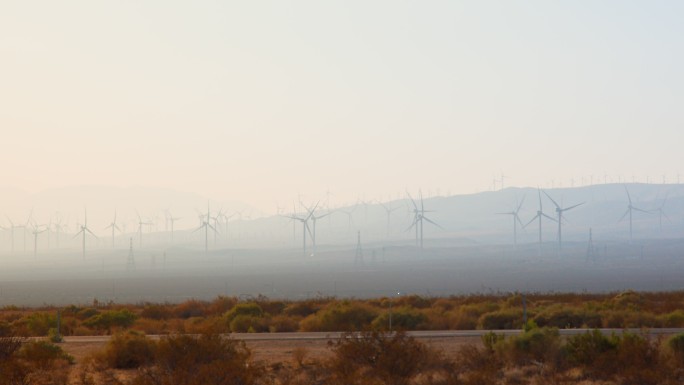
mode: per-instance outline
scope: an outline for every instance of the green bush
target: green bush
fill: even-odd
[[[324,309],[315,314],[308,317],[301,322],[301,329],[305,331],[359,331],[368,328],[373,319],[377,316],[377,311],[366,304],[348,301],[334,302]]]
[[[38,341],[30,341],[24,344],[19,352],[19,356],[24,359],[31,362],[36,366],[40,368],[49,368],[56,360],[63,360],[71,364],[74,364],[74,358],[62,350],[60,346],[53,344],[47,341],[40,340]]]
[[[545,311],[538,314],[534,317],[534,321],[541,327],[574,328],[599,328],[602,324],[601,316],[597,313],[584,311],[565,307],[561,308],[556,308]]]
[[[261,384],[264,377],[264,371],[257,365],[250,361],[251,354],[243,342],[225,338],[218,334],[204,334],[199,336],[187,335],[173,335],[162,339],[156,344],[154,364],[141,371],[133,378],[132,383],[138,385],[176,384],[189,385],[203,385],[207,384],[222,385],[254,385]]]
[[[30,335],[35,336],[46,336],[51,328],[56,328],[56,316],[55,314],[40,312],[35,312],[25,317],[24,321]]]
[[[232,332],[239,333],[244,333],[248,332],[252,333],[257,332],[268,332],[269,330],[268,325],[266,321],[263,317],[259,317],[251,315],[245,315],[241,314],[234,317],[229,325]]]
[[[96,315],[83,322],[83,325],[100,330],[110,330],[115,327],[122,328],[128,328],[133,324],[137,317],[134,313],[127,309],[123,309],[119,310],[109,310]]]
[[[667,340],[667,345],[670,349],[680,364],[680,365],[684,364],[684,333],[680,333],[671,337]]]
[[[393,330],[415,330],[419,329],[427,322],[427,318],[424,314],[417,310],[407,306],[399,308],[392,309],[392,324]],[[374,330],[389,330],[389,319],[390,317],[389,312],[384,312],[378,316],[372,321],[371,326]]]
[[[262,317],[264,314],[263,310],[258,304],[254,303],[240,303],[235,306],[229,311],[225,315],[227,322],[231,322],[235,318],[239,316]]]
[[[124,333],[117,333],[109,340],[102,353],[98,358],[102,362],[109,368],[122,369],[126,369],[137,368],[152,363],[154,359],[155,342],[149,339],[143,334],[131,331]]]
[[[566,341],[566,350],[570,363],[592,370],[600,370],[610,367],[610,361],[614,361],[617,350],[619,339],[614,336],[610,337],[606,336],[597,329],[578,335],[568,337]]]
[[[507,310],[502,310],[483,314],[479,320],[479,329],[486,330],[521,329],[523,325],[522,318],[522,310],[514,309],[509,309]]]

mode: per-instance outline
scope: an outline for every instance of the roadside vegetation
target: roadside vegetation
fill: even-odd
[[[403,296],[395,298],[357,299],[317,298],[298,301],[277,300],[261,296],[241,301],[234,297],[218,297],[211,301],[190,300],[180,303],[143,303],[128,305],[94,301],[87,305],[71,305],[60,309],[61,317],[60,333],[65,336],[106,335],[125,330],[131,330],[149,334],[195,333],[246,333],[291,332],[388,330],[391,317],[393,330],[482,330],[521,329],[523,321],[522,295],[518,293],[440,297]],[[632,291],[606,294],[540,293],[526,295],[527,318],[540,327],[571,328],[670,328],[684,327],[684,292],[645,293]],[[0,327],[24,336],[47,336],[56,332],[58,309],[53,307],[27,308],[8,306],[0,309]]]
[[[0,310],[0,385],[20,384],[27,385],[100,385],[196,384],[349,385],[573,384],[579,383],[587,385],[684,384],[684,334],[662,337],[649,336],[648,328],[684,327],[684,292],[648,293],[627,292],[607,294],[529,294],[525,296],[527,322],[523,325],[523,297],[518,293],[430,298],[415,296],[363,300],[353,299],[318,298],[301,301],[287,301],[258,297],[245,301],[230,297],[219,297],[211,301],[190,300],[179,304],[145,303],[130,305],[92,303],[87,306],[68,306],[60,309],[60,334],[57,333],[57,308],[46,307],[34,309],[7,307]],[[311,355],[303,348],[293,349],[290,362],[256,362],[244,342],[230,338],[229,332],[265,333],[297,331],[344,331],[343,337],[328,342],[329,356]],[[492,330],[484,335],[480,343],[465,345],[447,354],[412,338],[403,330],[469,329]],[[112,335],[100,351],[74,366],[73,358],[64,352],[58,342],[61,335]],[[585,328],[590,331],[564,338],[558,330],[565,328]],[[598,328],[636,328],[637,332],[625,331],[603,334]],[[500,329],[519,329],[519,334],[507,336],[493,332]],[[391,318],[393,332],[388,331]]]

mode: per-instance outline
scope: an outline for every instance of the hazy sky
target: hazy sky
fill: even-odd
[[[77,184],[142,185],[193,191],[216,198],[241,200],[272,211],[275,200],[286,201],[298,195],[321,198],[328,189],[337,202],[393,196],[408,189],[472,192],[491,188],[494,175],[504,172],[510,185],[529,186],[576,182],[589,175],[661,180],[665,173],[671,182],[682,171],[684,129],[684,1],[281,1],[83,1],[3,1],[0,5],[0,183],[32,191]]]

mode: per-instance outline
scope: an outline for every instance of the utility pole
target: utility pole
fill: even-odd
[[[363,248],[362,250],[360,231],[358,231],[357,236],[357,244],[355,256],[355,265],[363,265]]]

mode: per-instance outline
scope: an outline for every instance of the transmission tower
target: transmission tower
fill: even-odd
[[[593,235],[592,230],[590,227],[589,234],[589,238],[587,250],[587,261],[591,260],[595,262],[595,250],[593,242]]]
[[[362,265],[363,263],[363,251],[361,241],[360,231],[358,231],[357,236],[357,244],[355,256],[355,265]]]
[[[130,238],[130,243],[129,252],[127,260],[127,270],[134,270],[135,268],[135,264],[133,248],[133,238]]]

